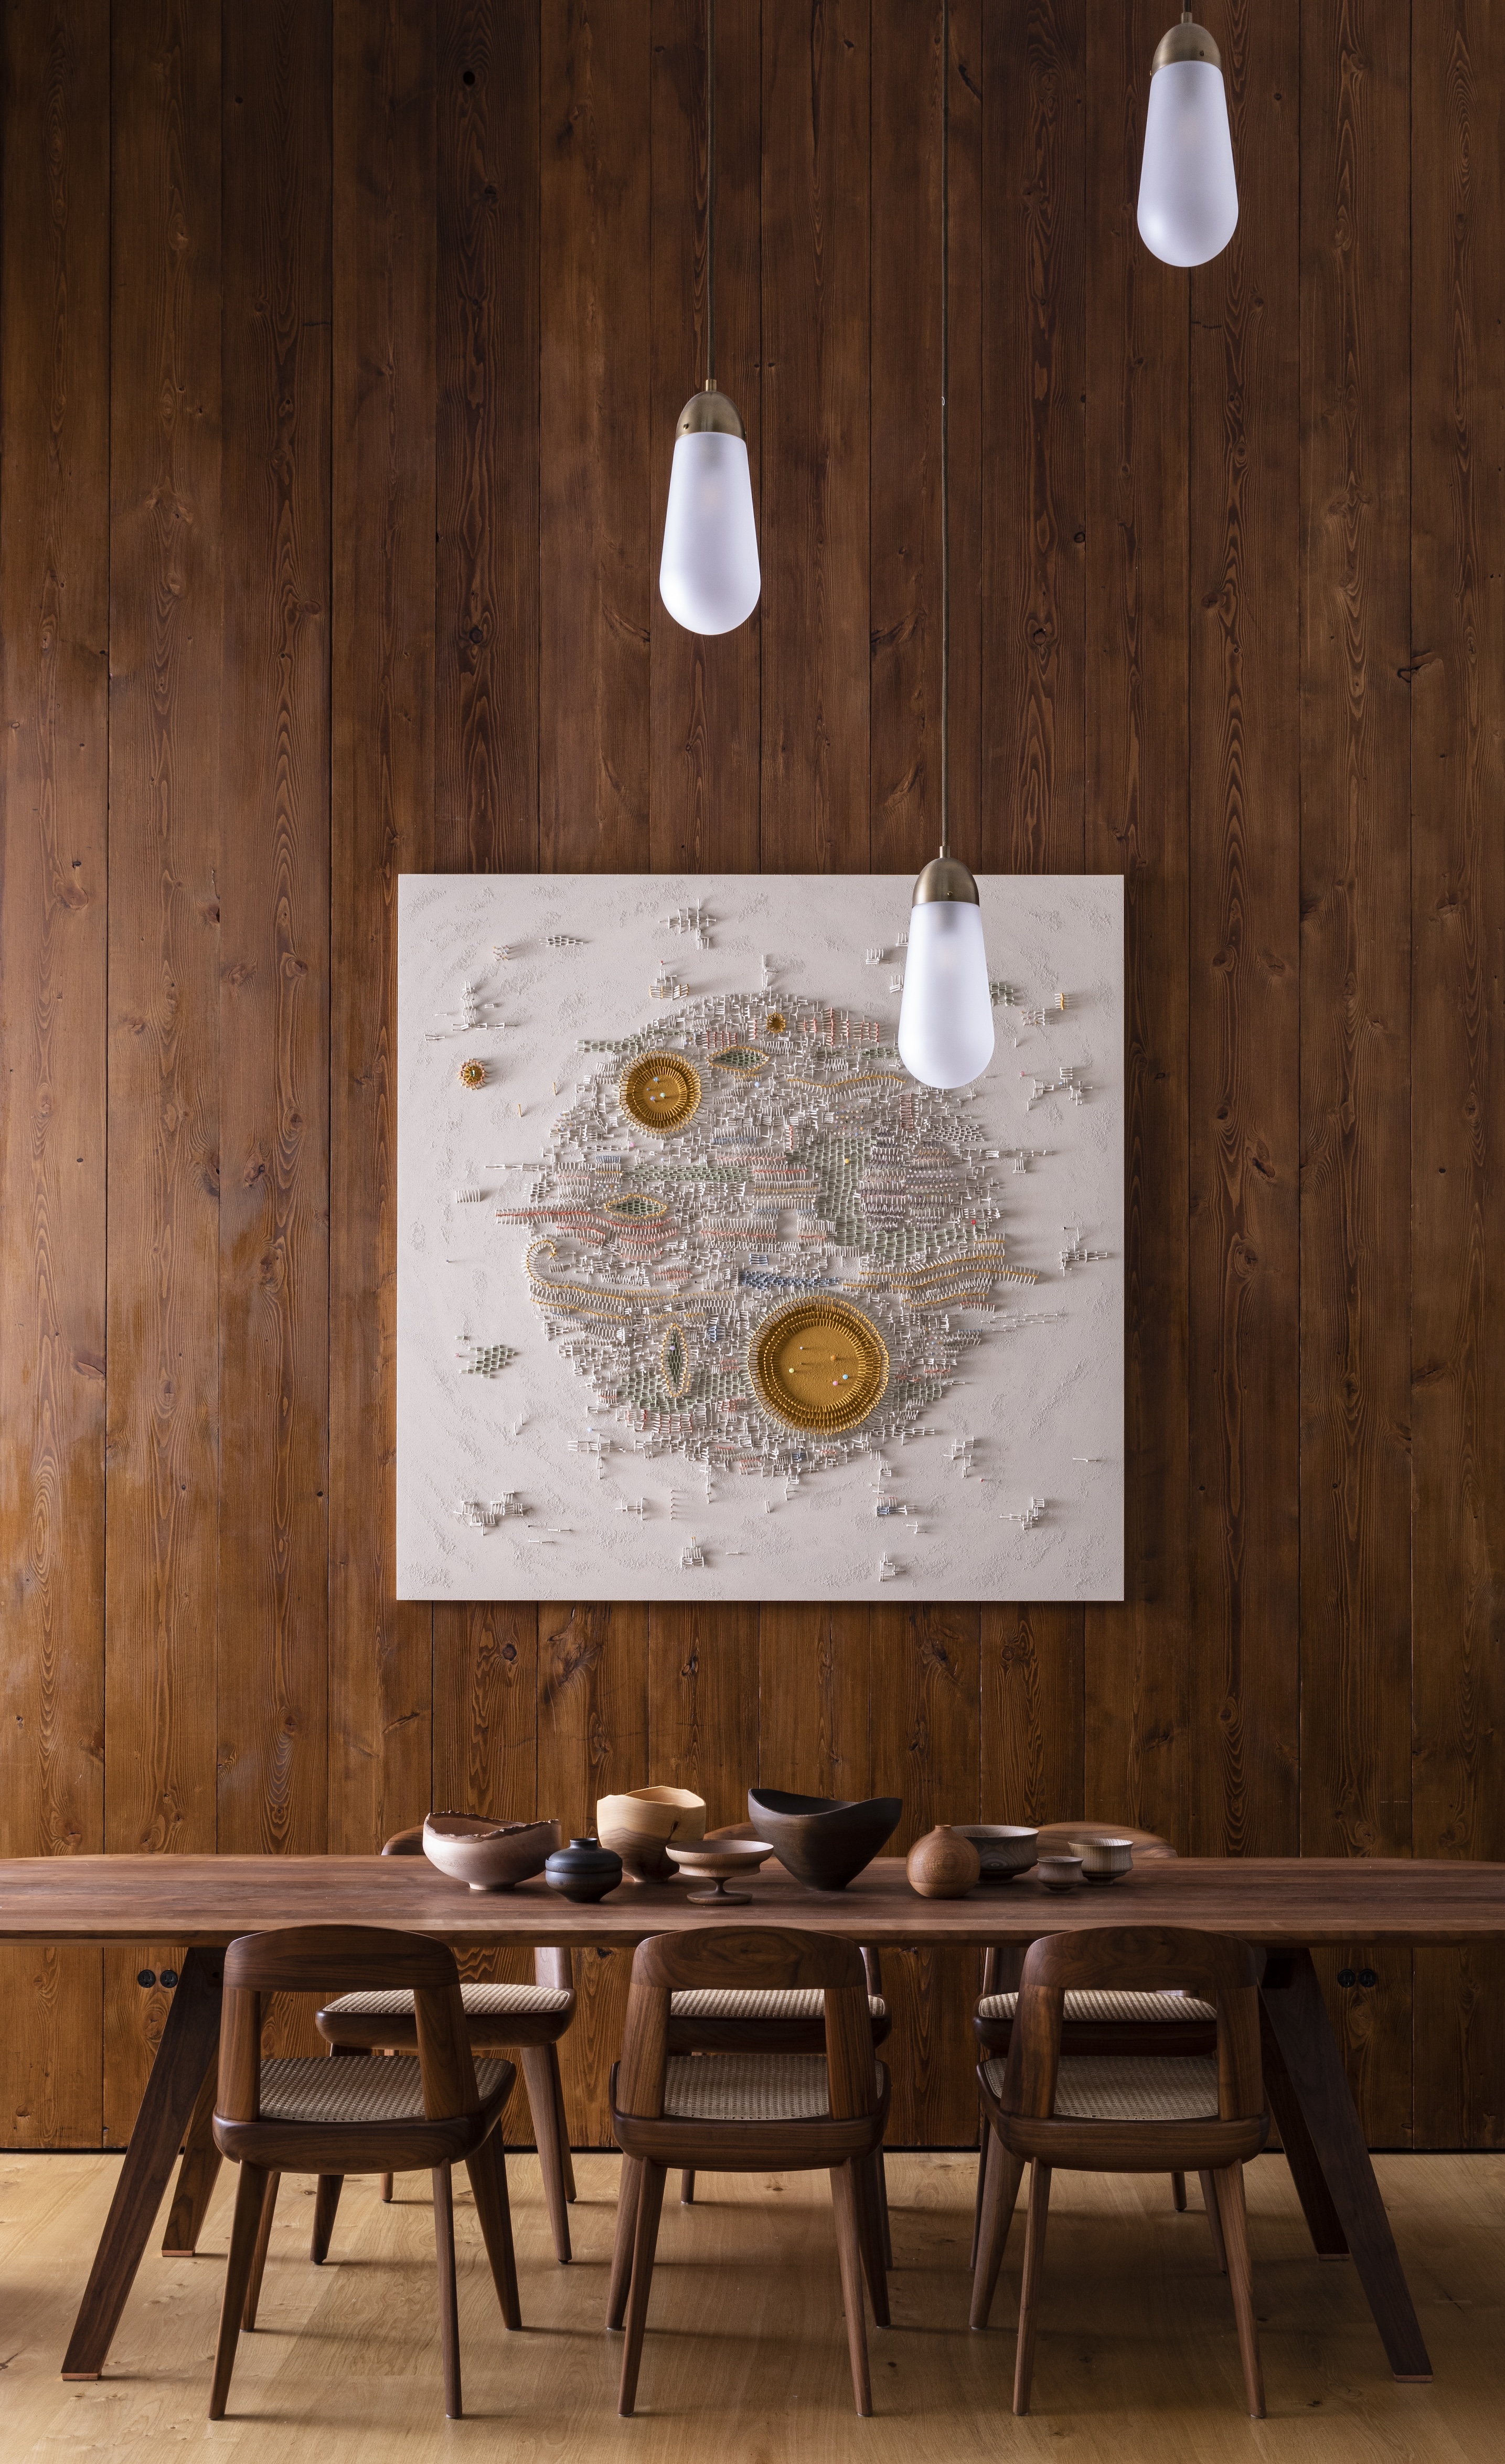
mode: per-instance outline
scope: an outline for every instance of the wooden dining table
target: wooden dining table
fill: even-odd
[[[476,1893],[443,1877],[423,1859],[117,1856],[0,1860],[0,1942],[106,1946],[152,1939],[188,1946],[62,2366],[65,2378],[99,2378],[180,2150],[182,2162],[163,2250],[168,2255],[194,2250],[219,2165],[211,2137],[224,1947],[238,1935],[306,1924],[384,1925],[426,1933],[459,1950],[553,1945],[623,1950],[654,1934],[700,1925],[801,1926],[882,1948],[1021,1947],[1045,1934],[1097,1925],[1185,1926],[1240,1937],[1262,1954],[1261,2014],[1266,2092],[1318,2257],[1353,2259],[1396,2379],[1429,2381],[1431,2367],[1317,1980],[1312,1951],[1351,1947],[1464,1947],[1505,1935],[1505,1866],[1476,1862],[1383,1859],[1169,1859],[1140,1863],[1113,1889],[1049,1892],[1032,1877],[943,1902],[917,1896],[898,1859],[879,1858],[839,1893],[809,1892],[775,1863],[747,1884],[751,1903],[718,1914],[689,1903],[680,1885],[625,1883],[597,1905],[569,1904],[539,1879],[503,1893]]]

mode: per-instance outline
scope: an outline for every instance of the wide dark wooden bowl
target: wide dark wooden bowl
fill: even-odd
[[[897,1827],[902,1814],[902,1800],[890,1797],[852,1801],[801,1795],[769,1789],[748,1790],[748,1815],[760,1837],[771,1841],[779,1860],[793,1877],[812,1890],[840,1890],[876,1856]]]

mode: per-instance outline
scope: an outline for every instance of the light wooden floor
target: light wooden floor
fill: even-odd
[[[1437,2372],[1431,2387],[1397,2387],[1388,2376],[1351,2266],[1314,2258],[1281,2158],[1261,2158],[1248,2177],[1270,2420],[1254,2426],[1243,2416],[1235,2334],[1200,2211],[1177,2217],[1161,2179],[1056,2176],[1032,2416],[1016,2424],[1008,2411],[1021,2225],[1016,2224],[990,2334],[966,2327],[971,2159],[891,2157],[895,2329],[872,2337],[876,2419],[853,2416],[825,2179],[701,2179],[707,2199],[691,2211],[668,2201],[635,2423],[615,2417],[619,2341],[602,2330],[618,2164],[610,2156],[577,2158],[576,2265],[553,2264],[533,2160],[510,2159],[525,2333],[508,2338],[495,2304],[468,2191],[456,2189],[466,2422],[443,2421],[428,2184],[410,2178],[384,2210],[371,2181],[348,2184],[328,2265],[307,2263],[312,2183],[284,2183],[256,2333],[243,2340],[226,2422],[204,2421],[233,2180],[227,2167],[197,2260],[144,2259],[103,2382],[65,2387],[56,2369],[114,2177],[116,2159],[0,2155],[0,2459],[150,2464],[206,2450],[255,2464],[368,2464],[498,2453],[524,2464],[637,2456],[656,2464],[990,2464],[1001,2453],[1085,2464],[1219,2464],[1231,2457],[1321,2464],[1477,2464],[1505,2454],[1505,2157],[1388,2157],[1378,2167]]]

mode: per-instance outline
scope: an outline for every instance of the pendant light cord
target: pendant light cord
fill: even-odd
[[[715,109],[715,0],[706,0],[706,105],[707,186],[707,295],[705,391],[716,391],[715,363],[715,226],[716,194]]]
[[[950,605],[949,586],[948,403],[949,385],[949,0],[943,0],[942,110],[941,132],[941,651],[940,789],[941,828],[941,856],[949,856],[948,759]]]

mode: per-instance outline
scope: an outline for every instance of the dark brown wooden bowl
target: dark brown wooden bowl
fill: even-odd
[[[852,1801],[801,1795],[769,1789],[748,1790],[748,1815],[760,1837],[771,1841],[780,1863],[808,1889],[830,1891],[840,1890],[876,1856],[897,1827],[902,1815],[902,1800],[890,1797]]]

